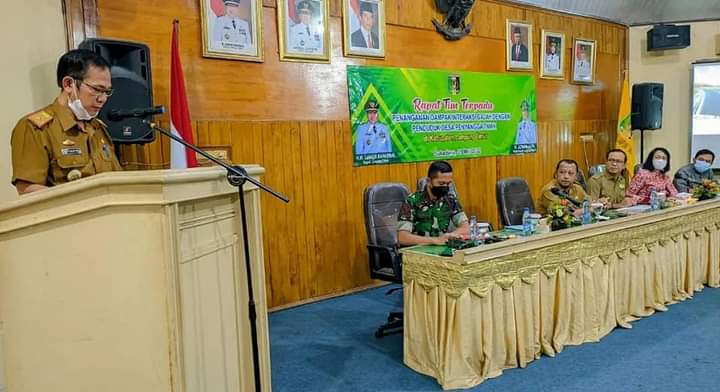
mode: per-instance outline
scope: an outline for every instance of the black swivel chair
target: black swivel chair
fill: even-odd
[[[576,176],[576,183],[580,185],[586,192],[587,190],[587,185],[585,177],[583,171],[578,167],[577,173]]]
[[[520,177],[510,177],[501,179],[496,182],[496,195],[500,218],[503,226],[518,225],[522,224],[522,217],[524,208],[529,208],[531,212],[535,210],[532,196],[528,185],[524,178]]]
[[[365,189],[363,206],[368,240],[369,269],[371,278],[402,284],[402,264],[401,255],[398,250],[397,237],[397,221],[400,207],[409,194],[408,187],[401,183],[377,183]],[[403,324],[402,312],[391,312],[388,317],[388,322],[377,329],[375,336],[380,338],[388,334],[402,332]],[[388,291],[389,294],[401,288],[395,288]]]

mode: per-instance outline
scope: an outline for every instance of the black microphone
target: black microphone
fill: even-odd
[[[583,203],[583,202],[573,198],[569,195],[558,188],[554,187],[550,189],[552,193],[560,197],[562,197],[566,199],[576,206],[581,207]]]
[[[146,117],[165,113],[165,109],[164,106],[154,106],[156,107],[140,108],[126,110],[122,110],[114,109],[109,112],[107,116],[108,120],[113,121],[118,121],[122,120],[126,118],[142,118]]]

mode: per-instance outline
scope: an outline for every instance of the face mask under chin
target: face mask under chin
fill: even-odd
[[[92,115],[85,109],[80,100],[77,96],[77,91],[75,91],[76,99],[72,100],[70,96],[68,98],[68,105],[70,109],[78,120],[84,121],[88,121],[93,119],[97,115]]]

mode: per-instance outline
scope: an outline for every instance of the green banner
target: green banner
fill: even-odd
[[[347,72],[350,116],[355,166],[503,155],[537,152],[535,81],[532,75],[499,74],[403,68],[348,66]]]

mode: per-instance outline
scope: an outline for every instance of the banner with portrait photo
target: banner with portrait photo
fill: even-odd
[[[501,74],[404,68],[357,66],[347,66],[350,121],[352,128],[354,166],[397,163],[532,153],[537,152],[536,101],[535,78],[531,75]]]

